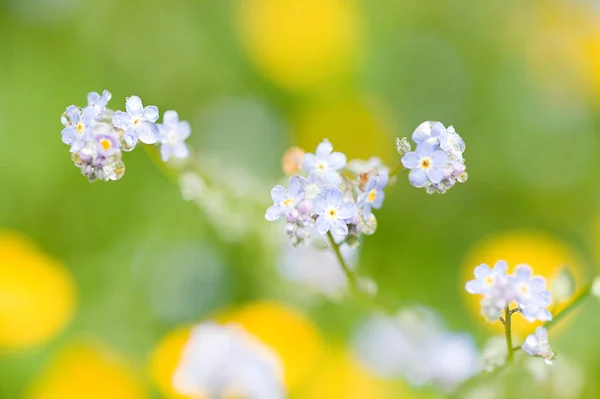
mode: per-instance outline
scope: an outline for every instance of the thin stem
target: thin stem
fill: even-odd
[[[346,264],[346,263],[341,254],[339,246],[335,241],[331,233],[332,232],[327,232],[327,237],[332,248],[339,262],[341,267],[345,274],[352,289],[357,292],[360,292],[358,285],[358,282],[355,276]]]
[[[398,164],[395,168],[390,171],[389,176],[391,177],[396,175],[399,171],[403,169],[403,165],[402,164]]]
[[[582,304],[585,298],[588,297],[591,291],[591,283],[575,297],[567,306],[550,321],[545,324],[546,329],[549,330],[554,326],[561,320],[577,308],[581,304]]]
[[[504,311],[505,315],[505,321],[504,326],[505,334],[507,345],[507,363],[512,363],[514,358],[514,349],[512,343],[512,334],[511,330],[512,322],[512,314],[510,309],[508,305],[507,305]]]

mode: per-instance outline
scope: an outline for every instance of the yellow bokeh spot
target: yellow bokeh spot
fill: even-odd
[[[143,399],[148,397],[145,387],[141,381],[124,361],[116,354],[100,346],[87,343],[79,343],[70,345],[64,350],[50,363],[45,371],[34,382],[24,397],[28,399]]]
[[[468,281],[474,279],[473,271],[476,266],[484,263],[491,267],[499,260],[505,260],[509,266],[509,273],[512,273],[517,265],[525,263],[531,266],[535,275],[543,276],[548,284],[546,289],[549,289],[552,282],[562,269],[568,268],[575,278],[576,287],[581,288],[583,284],[581,267],[582,263],[577,253],[565,244],[544,233],[535,231],[513,231],[499,234],[485,238],[473,246],[465,257],[461,282],[463,286]],[[499,330],[503,329],[500,322],[487,322],[481,312],[481,296],[469,294],[464,290],[469,309],[477,320],[481,320],[491,328]],[[513,318],[513,330],[523,338],[527,334],[532,332],[540,323],[530,323],[517,313]],[[556,307],[556,303],[551,304],[549,309],[553,310],[555,314],[564,308],[568,302],[564,302]]]
[[[281,360],[284,368],[284,380],[288,390],[292,391],[305,382],[318,360],[322,344],[320,334],[310,320],[295,310],[274,302],[255,302],[222,316],[222,321],[240,324],[247,331],[275,351]]]
[[[355,0],[238,0],[235,18],[241,42],[249,57],[263,74],[282,87],[293,90],[309,90],[332,84],[336,80],[353,75],[360,57],[362,38],[362,30],[360,20],[360,12]]]
[[[347,155],[349,160],[354,158],[369,159],[375,154],[386,162],[398,162],[392,132],[391,124],[387,118],[388,112],[378,101],[350,96],[350,97],[324,101],[317,101],[299,109],[294,119],[294,133],[297,144],[308,152],[314,153],[317,146],[324,138],[328,138],[332,143],[335,151],[342,151]]]
[[[376,377],[363,367],[348,351],[340,347],[338,348],[330,348],[320,363],[320,365],[306,386],[297,397],[303,399],[321,399],[325,398],[348,399],[385,399],[393,397],[404,397],[402,396],[391,396],[391,384],[383,380]]]
[[[220,314],[215,318],[222,323],[236,323],[262,342],[276,353],[281,361],[283,366],[286,388],[291,391],[304,383],[317,363],[321,347],[321,339],[319,333],[311,322],[298,312],[274,302],[256,302],[237,309]],[[150,364],[150,372],[153,380],[163,395],[169,399],[190,399],[186,396],[177,394],[173,388],[172,378],[179,361],[182,350],[190,335],[190,327],[184,327],[171,332],[164,337],[153,352]]]
[[[181,353],[183,348],[190,336],[190,327],[173,330],[169,333],[159,342],[152,355],[150,362],[150,372],[152,379],[163,396],[169,399],[175,399],[192,398],[187,396],[176,393],[173,386],[172,379],[175,371],[180,360]]]
[[[14,232],[0,231],[0,351],[19,349],[44,343],[59,333],[70,321],[74,312],[76,296],[75,285],[70,275],[65,267],[39,250],[29,239]]]

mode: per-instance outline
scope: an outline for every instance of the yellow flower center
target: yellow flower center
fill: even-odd
[[[105,151],[111,148],[112,146],[112,144],[110,140],[106,139],[102,139],[100,142],[101,145],[104,151]]]
[[[494,282],[494,277],[490,275],[490,276],[485,277],[484,281],[485,285],[489,286],[490,285]]]
[[[377,195],[376,190],[374,190],[374,189],[370,191],[367,197],[367,202],[371,203],[375,200]]]
[[[529,293],[529,289],[526,284],[521,284],[519,287],[519,289],[520,293],[524,295]]]
[[[332,218],[333,218],[337,215],[337,211],[336,210],[332,208],[333,209],[331,209],[326,213]]]
[[[285,200],[284,199],[283,204],[285,206],[287,206],[293,203],[293,199],[291,198],[289,198]]]
[[[138,125],[141,121],[142,120],[138,117],[139,118],[135,118],[133,122],[134,125]]]
[[[80,134],[84,131],[85,127],[85,125],[81,122],[79,122],[76,127],[76,130],[78,134]]]
[[[430,168],[431,166],[431,159],[429,158],[423,158],[421,161],[420,166],[421,164],[421,168],[426,169]]]
[[[319,171],[323,171],[325,168],[325,164],[321,163],[317,163],[316,167]]]

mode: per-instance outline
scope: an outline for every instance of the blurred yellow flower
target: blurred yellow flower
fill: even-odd
[[[352,75],[356,68],[360,55],[362,32],[359,10],[355,0],[238,0],[235,18],[242,44],[251,59],[262,73],[281,86],[293,90],[309,90],[332,84],[339,80]]]
[[[174,389],[172,381],[173,375],[180,360],[182,350],[190,335],[190,327],[183,327],[169,332],[159,343],[153,352],[150,361],[150,373],[152,379],[163,396],[169,399],[179,399],[188,398],[187,396],[178,394]]]
[[[41,375],[32,385],[25,396],[26,399],[142,399],[148,397],[146,390],[140,379],[134,374],[127,363],[116,354],[98,345],[87,343],[78,343],[71,345],[60,352]]]
[[[286,387],[291,391],[304,384],[317,362],[321,347],[321,337],[313,324],[301,314],[289,308],[274,302],[257,302],[221,314],[216,317],[220,323],[237,323],[273,350],[280,358],[283,364]],[[185,327],[171,331],[159,342],[152,355],[150,363],[150,372],[153,380],[163,395],[170,399],[182,399],[188,397],[175,393],[172,384],[172,377],[178,363],[182,349],[190,334],[190,327]]]
[[[306,387],[297,397],[301,399],[322,399],[326,398],[345,399],[374,399],[399,398],[405,396],[391,396],[391,384],[378,378],[370,373],[354,359],[348,351],[341,347],[329,348],[318,369],[306,385]]]
[[[0,351],[19,349],[44,343],[59,333],[66,326],[73,316],[76,298],[75,285],[67,269],[61,264],[37,249],[31,241],[18,233],[0,230]]]
[[[517,265],[522,263],[529,264],[532,268],[535,275],[540,275],[546,278],[549,290],[553,281],[564,268],[568,268],[574,277],[577,289],[582,288],[582,263],[577,253],[565,244],[544,233],[535,231],[513,231],[498,234],[482,239],[471,248],[465,257],[461,282],[462,287],[468,281],[473,279],[473,270],[478,265],[484,263],[492,267],[499,260],[505,260],[509,266],[509,273],[512,273]],[[500,322],[487,322],[481,312],[481,296],[469,294],[463,289],[465,299],[470,310],[476,319],[481,321],[493,329],[502,330],[503,328]],[[530,333],[541,323],[530,323],[517,313],[513,318],[513,330],[523,338]],[[556,307],[556,303],[551,304],[549,308],[556,314],[568,303],[568,301]]]
[[[392,128],[387,118],[387,113],[385,107],[374,99],[351,96],[349,97],[332,99],[327,101],[316,102],[299,109],[294,119],[294,132],[297,144],[308,152],[314,152],[317,145],[324,138],[328,138],[334,146],[335,150],[344,152],[350,159],[355,158],[368,159],[373,156],[379,157],[384,161],[390,161],[396,153],[394,139],[391,132]]]

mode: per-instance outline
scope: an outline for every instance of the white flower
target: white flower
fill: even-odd
[[[542,357],[547,364],[552,364],[555,357],[555,354],[552,349],[549,343],[547,331],[543,326],[536,327],[535,334],[530,334],[522,345],[522,349],[527,353],[532,356]]]
[[[314,211],[318,216],[316,223],[317,230],[321,234],[326,234],[330,229],[333,233],[345,236],[348,234],[348,224],[357,212],[356,206],[353,202],[344,200],[342,192],[338,189],[327,189],[323,191],[322,196],[314,198]]]
[[[150,106],[144,107],[140,98],[136,96],[130,96],[126,102],[126,108],[127,112],[116,111],[113,116],[113,123],[115,127],[124,130],[124,140],[128,147],[134,147],[139,140],[146,144],[153,144],[157,142],[159,133],[159,128],[155,123],[159,116],[158,108],[154,106]]]
[[[346,156],[340,152],[333,152],[333,145],[328,141],[324,139],[317,147],[315,154],[307,153],[304,156],[303,165],[303,169],[309,173],[309,177],[314,176],[324,183],[337,186],[340,182],[340,176],[338,171],[346,165]]]
[[[280,361],[271,349],[237,325],[220,325],[213,323],[203,323],[194,327],[188,341],[185,345],[178,365],[173,376],[173,385],[177,393],[197,398],[227,397],[232,396],[248,399],[281,399],[285,397],[282,381],[282,367]]]
[[[159,140],[161,144],[161,159],[166,162],[172,157],[183,159],[189,155],[189,151],[185,141],[191,135],[191,129],[190,124],[186,121],[180,121],[177,112],[173,111],[166,111],[163,116],[163,123],[158,125],[160,131],[159,136]]]

